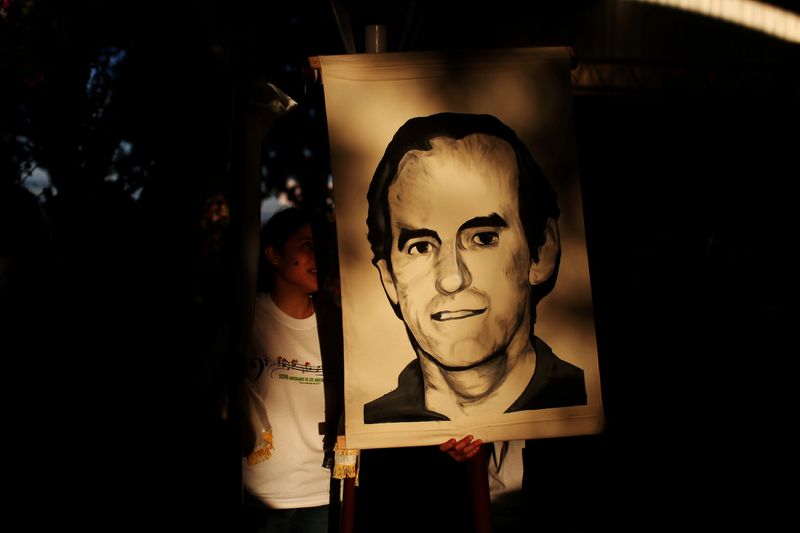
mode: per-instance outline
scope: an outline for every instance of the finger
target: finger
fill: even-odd
[[[469,459],[469,455],[462,452],[452,452],[450,456],[458,462],[463,462]]]
[[[465,454],[465,458],[467,459],[471,459],[472,458],[478,453],[479,449],[480,448],[476,448],[472,450],[471,450]]]
[[[452,438],[447,441],[443,443],[439,446],[440,450],[444,452],[448,452],[453,449],[456,444],[456,439]]]
[[[472,435],[468,435],[462,439],[455,444],[455,449],[460,451],[462,450],[472,441],[473,437]]]
[[[481,446],[481,441],[479,440],[472,443],[468,446],[463,449],[461,453],[467,454],[471,454],[473,455],[479,451]]]

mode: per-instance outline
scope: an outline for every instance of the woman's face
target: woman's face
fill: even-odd
[[[297,288],[308,294],[318,291],[317,273],[312,233],[310,224],[305,224],[288,238],[282,249],[277,254],[277,264],[273,261],[276,271],[276,283],[282,283]]]

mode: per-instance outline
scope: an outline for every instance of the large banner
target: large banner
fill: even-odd
[[[388,53],[320,57],[331,149],[344,325],[346,436],[350,449],[438,444],[470,433],[486,442],[597,433],[603,429],[603,412],[578,171],[574,144],[568,48],[506,49],[457,55],[438,53]]]

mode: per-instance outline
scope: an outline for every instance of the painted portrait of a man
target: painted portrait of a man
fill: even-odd
[[[374,173],[367,196],[369,204],[367,222],[372,259],[389,304],[403,323],[416,356],[399,374],[396,388],[364,404],[364,423],[444,421],[475,415],[489,415],[587,404],[584,370],[559,358],[543,340],[534,335],[537,303],[555,287],[561,255],[558,197],[536,160],[514,131],[491,114],[439,113],[410,119],[395,133]]]
[[[605,426],[581,186],[572,116],[570,55],[565,48],[525,48],[473,52],[455,57],[437,51],[320,56],[329,134],[343,328],[346,445],[361,449],[438,445],[455,435],[471,435],[486,442],[597,434]]]

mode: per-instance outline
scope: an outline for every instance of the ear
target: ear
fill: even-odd
[[[393,276],[385,259],[381,259],[376,264],[379,271],[384,290],[388,298],[394,305],[398,305],[398,300],[396,287]]]
[[[267,245],[264,250],[264,255],[268,262],[273,265],[277,267],[280,263],[280,255],[275,247]]]
[[[560,236],[556,220],[548,217],[544,231],[545,242],[538,249],[538,263],[532,259],[529,274],[529,281],[531,285],[537,285],[546,281],[553,274],[560,251]]]

